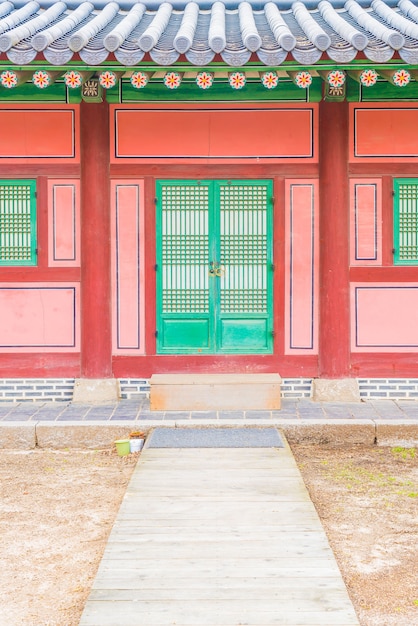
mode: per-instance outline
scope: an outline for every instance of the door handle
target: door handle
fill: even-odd
[[[224,275],[225,271],[224,267],[217,264],[212,261],[209,265],[209,275],[215,277],[221,277]]]

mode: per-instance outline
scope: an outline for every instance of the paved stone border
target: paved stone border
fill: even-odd
[[[146,433],[156,427],[174,428],[179,427],[203,428],[208,427],[275,427],[282,431],[290,443],[345,445],[345,444],[403,446],[418,446],[418,422],[413,420],[352,420],[321,420],[317,419],[299,420],[274,420],[236,420],[226,421],[202,420],[195,422],[180,420],[166,421],[158,424],[154,421],[141,422],[141,429]],[[139,426],[137,422],[120,421],[111,423],[102,421],[68,421],[64,423],[38,422],[34,421],[25,423],[7,422],[0,422],[0,448],[15,449],[51,448],[55,449],[72,448],[100,449],[110,447],[116,439],[128,437],[130,432]]]

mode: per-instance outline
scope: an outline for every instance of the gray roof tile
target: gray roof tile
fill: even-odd
[[[254,54],[266,65],[279,65],[289,57],[302,64],[315,64],[324,54],[337,63],[348,63],[363,54],[371,61],[377,63],[388,62],[396,52],[406,63],[418,63],[418,1],[404,0],[372,0],[370,4],[360,0],[347,0],[343,5],[335,1],[321,0],[317,3],[296,1],[289,5],[279,2],[268,1],[264,3],[243,1],[234,5],[228,0],[212,2],[194,1],[179,6],[179,1],[154,3],[127,1],[123,2],[66,2],[6,0],[0,2],[0,49],[13,64],[28,64],[40,53],[52,65],[65,65],[77,52],[88,65],[100,65],[112,54],[124,66],[136,66],[147,52],[157,65],[171,65],[183,55],[194,66],[205,66],[219,54],[225,63],[232,66],[244,66]]]

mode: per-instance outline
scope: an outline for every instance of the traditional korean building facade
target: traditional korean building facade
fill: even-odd
[[[75,381],[120,380],[123,395],[147,392],[150,375],[157,373],[281,373],[284,396],[310,396],[313,380],[357,382],[362,397],[418,397],[418,1],[277,2],[46,2],[7,0],[0,3],[0,398],[70,398]]]

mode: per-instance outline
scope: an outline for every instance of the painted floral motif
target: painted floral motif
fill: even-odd
[[[148,76],[146,73],[139,71],[133,73],[130,79],[131,83],[134,88],[139,89],[143,88],[147,85],[148,81]]]
[[[71,70],[65,73],[64,78],[65,85],[69,88],[73,89],[81,87],[82,81],[82,76],[80,72]]]
[[[115,73],[111,71],[104,71],[106,72],[102,72],[99,76],[99,83],[104,89],[108,89],[112,88],[116,85],[117,81],[117,77]]]
[[[245,86],[246,82],[246,78],[244,73],[240,72],[234,72],[229,75],[229,82],[230,86],[234,89],[241,89]]]
[[[14,71],[10,70],[6,70],[1,73],[0,77],[1,81],[1,85],[6,88],[15,88],[18,82],[18,77],[16,73]]]
[[[295,79],[295,84],[300,88],[305,89],[311,86],[312,82],[312,75],[307,71],[301,71],[296,74]]]
[[[44,89],[48,87],[51,83],[51,79],[48,73],[42,70],[38,70],[33,74],[32,79],[33,84],[37,87],[41,89]]]
[[[334,88],[338,88],[343,86],[345,82],[346,77],[344,72],[340,70],[334,70],[330,72],[329,72],[327,76],[327,80],[330,86]]]
[[[277,87],[279,80],[277,73],[273,71],[271,71],[263,73],[262,78],[262,83],[265,88],[269,89],[273,89]]]
[[[179,73],[175,72],[169,72],[165,74],[164,79],[164,84],[167,88],[172,89],[176,89],[180,86],[181,82],[181,76]]]
[[[196,83],[200,89],[209,89],[213,84],[214,77],[212,73],[203,71],[204,72],[199,72],[196,78]]]
[[[373,69],[366,69],[361,72],[360,77],[360,81],[363,86],[368,87],[375,85],[378,79],[378,73]]]
[[[410,74],[407,70],[403,69],[398,69],[393,75],[393,81],[396,86],[401,87],[408,85],[411,79],[411,75]]]

